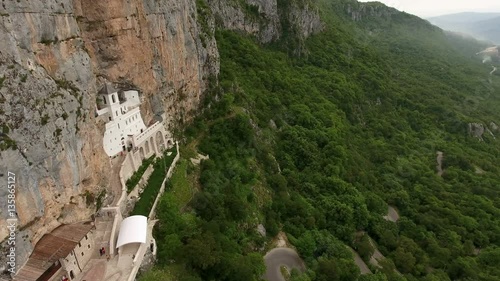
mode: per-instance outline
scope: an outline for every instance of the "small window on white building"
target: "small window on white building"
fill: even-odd
[[[81,255],[84,256],[84,254],[85,253],[81,252]]]
[[[118,116],[118,111],[115,112],[116,116]]]
[[[112,98],[112,103],[113,103],[117,102],[115,100],[115,96],[113,93]]]
[[[118,124],[118,129],[120,129],[120,124]]]
[[[81,247],[81,243],[79,241],[78,246]]]

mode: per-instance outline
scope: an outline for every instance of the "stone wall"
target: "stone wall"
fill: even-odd
[[[95,243],[94,234],[95,230],[91,230],[87,235],[87,236],[82,239],[79,244],[77,244],[75,248],[66,258],[62,259],[62,265],[66,270],[69,274],[72,270],[76,277],[81,273],[85,266],[90,260],[95,251],[99,251],[95,247]]]
[[[162,185],[156,197],[153,205],[148,216],[150,219],[155,218],[155,213],[157,205],[162,194],[164,193],[167,180],[169,180],[172,175],[178,161],[180,157],[179,145],[176,142],[176,147],[177,153],[174,159],[167,172],[165,179],[163,180]]]

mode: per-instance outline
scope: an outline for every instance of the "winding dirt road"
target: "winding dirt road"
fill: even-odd
[[[359,255],[355,250],[349,247],[346,247],[353,253],[354,257],[354,260],[356,264],[359,268],[362,275],[365,274],[372,274],[371,270],[369,268]]]
[[[442,176],[443,172],[442,165],[443,156],[443,152],[439,151],[437,153],[437,172],[438,176]]]
[[[264,256],[264,260],[266,265],[266,272],[263,278],[268,281],[286,281],[281,273],[280,268],[282,266],[286,266],[290,270],[294,268],[304,272],[305,266],[303,262],[298,255],[293,249],[287,248],[275,248],[270,251]]]

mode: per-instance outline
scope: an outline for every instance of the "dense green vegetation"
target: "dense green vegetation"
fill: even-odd
[[[167,173],[167,172],[175,157],[177,153],[175,146],[173,149],[165,150],[163,156],[157,159],[153,164],[154,169],[149,178],[146,186],[145,186],[143,191],[140,195],[140,199],[136,203],[132,212],[132,215],[139,215],[148,216]],[[169,151],[172,154],[168,155]]]
[[[272,238],[280,231],[284,231],[308,266],[307,273],[300,275],[292,274],[292,280],[498,280],[500,276],[500,179],[500,142],[486,132],[482,142],[468,134],[468,123],[500,123],[500,78],[488,74],[492,68],[471,55],[485,46],[448,35],[416,17],[393,10],[376,3],[361,9],[355,1],[322,1],[325,30],[301,43],[306,55],[294,56],[287,45],[260,46],[254,39],[226,31],[218,31],[217,40],[221,58],[220,84],[209,91],[209,100],[218,100],[185,131],[189,142],[196,142],[201,153],[210,154],[210,160],[202,162],[199,180],[201,188],[184,211],[173,193],[165,194],[158,209],[159,223],[155,233],[159,243],[158,268],[143,276],[143,280],[257,280],[264,273],[263,256]],[[365,260],[373,253],[369,236],[387,259],[380,261],[381,268],[371,267],[377,274],[361,276],[346,245],[355,248]],[[397,223],[384,220],[388,205],[398,208],[401,218]],[[441,178],[436,171],[436,151],[444,152],[444,173]],[[347,11],[347,3],[362,15],[362,20],[355,22]],[[262,222],[267,230],[267,237],[261,237],[254,228]],[[366,236],[356,236],[359,231],[367,232]]]
[[[154,155],[149,158],[144,160],[138,170],[126,181],[127,191],[129,193],[133,190],[140,180],[147,169],[151,163],[153,163],[155,157]]]
[[[188,169],[192,169],[189,162],[185,159],[181,159],[178,163],[176,168],[172,176],[168,182],[167,180],[167,189],[174,194],[177,199],[178,205],[182,207],[186,206],[192,198],[194,192],[191,187],[188,178]]]

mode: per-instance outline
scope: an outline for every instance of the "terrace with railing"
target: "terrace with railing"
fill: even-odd
[[[133,139],[133,143],[135,147],[139,146],[142,143],[147,140],[152,136],[158,131],[161,129],[162,123],[157,121],[158,122],[156,122],[141,133],[137,135],[134,135]]]

